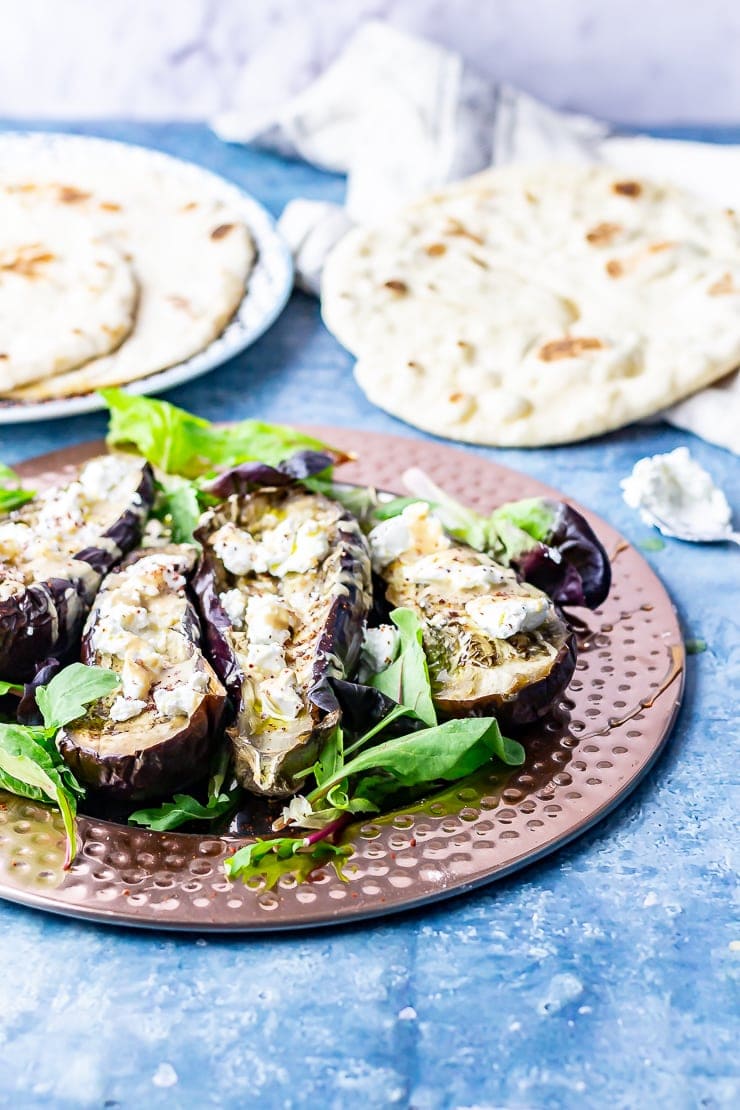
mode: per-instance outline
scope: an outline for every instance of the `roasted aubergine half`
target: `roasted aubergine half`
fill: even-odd
[[[77,646],[81,630],[102,578],[119,560],[139,543],[143,526],[155,497],[152,470],[140,457],[118,454],[96,457],[80,468],[73,480],[39,493],[30,503],[0,519],[0,679],[21,682],[31,679],[39,663],[51,656],[66,659]]]
[[[188,588],[197,560],[197,550],[188,544],[163,548],[138,550],[105,578],[85,627],[82,642],[82,662],[115,670],[122,680],[119,689],[93,705],[83,719],[62,731],[57,741],[61,754],[82,783],[111,797],[144,799],[170,793],[192,783],[206,774],[212,743],[216,741],[226,700],[225,690],[201,650],[201,628]]]
[[[543,714],[569,682],[575,666],[575,639],[550,598],[536,587],[519,581],[515,572],[474,549],[450,538],[424,501],[409,504],[400,515],[377,524],[368,535],[374,570],[384,583],[386,599],[391,608],[404,607],[416,612],[422,626],[423,643],[429,666],[435,705],[448,717],[492,713],[508,726],[529,724]]]
[[[227,731],[232,745],[237,778],[251,791],[272,796],[288,795],[300,787],[295,776],[313,765],[325,737],[338,721],[339,708],[328,680],[351,673],[359,655],[363,625],[370,606],[370,564],[368,548],[357,521],[337,503],[272,472],[275,484],[233,495],[203,516],[196,536],[204,547],[195,583],[212,660],[231,697],[236,718]],[[249,472],[259,480],[270,482],[270,470]],[[240,474],[240,489],[247,475]]]

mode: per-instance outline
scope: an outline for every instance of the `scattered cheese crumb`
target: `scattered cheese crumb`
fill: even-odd
[[[179,1079],[178,1075],[173,1066],[169,1062],[160,1063],[152,1078],[152,1084],[157,1087],[162,1088],[168,1088],[174,1086],[178,1083]]]

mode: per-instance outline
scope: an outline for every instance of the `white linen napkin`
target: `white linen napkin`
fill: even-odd
[[[740,147],[614,135],[606,124],[584,116],[558,111],[507,85],[494,83],[471,71],[459,55],[375,21],[361,25],[337,59],[303,91],[289,94],[275,108],[253,107],[247,78],[235,107],[213,121],[214,130],[226,141],[254,144],[347,176],[346,207],[299,199],[289,202],[278,224],[294,252],[299,285],[318,296],[323,261],[331,248],[353,223],[375,223],[401,205],[428,190],[495,165],[552,160],[602,161],[629,172],[671,180],[718,204],[736,207],[740,193]],[[740,371],[662,413],[662,419],[740,454]]]

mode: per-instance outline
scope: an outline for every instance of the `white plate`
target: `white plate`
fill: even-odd
[[[203,350],[186,361],[126,385],[125,391],[135,394],[157,393],[181,384],[208,372],[243,351],[264,333],[282,311],[290,295],[293,281],[293,267],[289,249],[277,232],[273,219],[260,204],[236,185],[194,164],[154,150],[110,140],[54,133],[9,132],[0,135],[0,173],[10,164],[32,170],[34,160],[41,159],[45,167],[58,161],[61,174],[79,155],[88,156],[97,148],[107,160],[134,160],[187,180],[202,193],[229,204],[240,213],[256,244],[257,256],[244,297],[234,317],[220,336]],[[106,407],[96,393],[62,399],[31,403],[0,400],[0,425],[63,417],[99,410]]]

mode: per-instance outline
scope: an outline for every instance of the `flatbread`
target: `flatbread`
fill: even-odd
[[[210,344],[223,330],[242,301],[256,252],[247,228],[230,206],[205,194],[203,187],[187,173],[181,176],[141,158],[128,158],[112,151],[109,161],[99,148],[64,167],[66,177],[52,177],[60,168],[54,164],[45,167],[41,156],[33,176],[21,178],[17,169],[1,167],[0,188],[9,189],[38,208],[61,197],[86,231],[104,239],[128,258],[139,286],[138,312],[132,333],[116,351],[75,369],[11,391],[6,395],[18,401],[32,402],[85,393],[102,387],[125,384],[187,360]]]
[[[0,391],[6,391],[28,382],[76,367],[92,358],[115,350],[132,329],[139,290],[131,267],[115,247],[82,230],[59,205],[44,205],[39,209],[20,203],[14,195],[0,190]]]
[[[419,201],[380,227],[352,231],[327,260],[322,288],[322,311],[328,327],[357,358],[356,378],[372,402],[414,425],[446,437],[487,444],[534,446],[588,438],[651,414],[718,379],[740,363],[740,222],[734,213],[714,209],[674,187],[625,179],[612,170],[593,165],[495,169]]]

